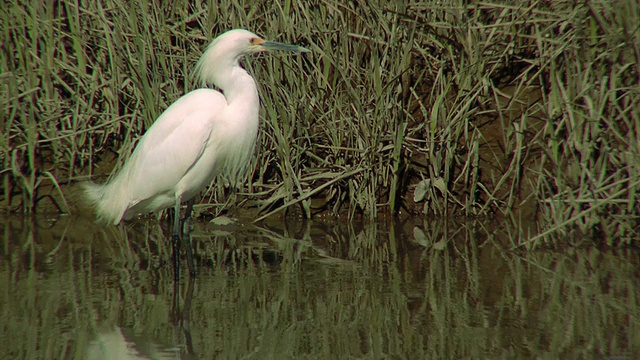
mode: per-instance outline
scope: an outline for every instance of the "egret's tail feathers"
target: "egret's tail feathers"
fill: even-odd
[[[111,183],[103,184],[98,184],[91,182],[84,182],[82,186],[85,197],[89,204],[95,208],[96,215],[99,222],[113,224],[118,224],[121,220],[126,209],[126,204],[123,205],[121,199],[113,194]]]

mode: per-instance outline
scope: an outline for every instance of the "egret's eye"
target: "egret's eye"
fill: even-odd
[[[253,37],[249,38],[250,45],[256,46],[260,45],[264,43],[264,40],[259,37]]]

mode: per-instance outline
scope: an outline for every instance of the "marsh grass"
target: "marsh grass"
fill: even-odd
[[[195,86],[191,75],[194,64],[211,38],[230,28],[244,27],[268,38],[307,46],[314,53],[305,57],[271,56],[245,60],[245,65],[258,81],[263,107],[259,149],[245,184],[211,187],[204,197],[205,210],[217,214],[228,210],[230,202],[263,218],[276,214],[310,218],[317,214],[346,214],[348,218],[404,213],[444,216],[458,215],[537,219],[539,227],[538,236],[517,241],[514,246],[547,243],[561,233],[569,238],[592,237],[607,245],[633,244],[638,237],[640,207],[637,201],[640,165],[639,116],[640,19],[637,1],[603,2],[537,2],[530,4],[502,1],[465,4],[455,1],[424,3],[377,1],[361,4],[324,1],[315,4],[289,2],[241,4],[232,0],[204,4],[179,0],[159,5],[114,1],[91,3],[26,1],[8,4],[1,10],[3,55],[1,65],[3,135],[0,139],[2,206],[5,210],[31,213],[52,207],[68,212],[66,186],[90,176],[100,181],[125,160],[141,134],[168,105]]]

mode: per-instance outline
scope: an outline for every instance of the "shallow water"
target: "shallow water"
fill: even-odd
[[[182,281],[174,287],[168,229],[156,221],[141,220],[119,227],[99,227],[83,219],[62,218],[57,220],[11,218],[0,221],[3,245],[0,251],[0,332],[4,342],[0,359],[174,359],[251,358],[255,359],[324,358],[541,358],[588,357],[636,358],[640,351],[640,258],[629,250],[613,252],[594,249],[526,252],[510,250],[508,237],[519,232],[501,224],[408,221],[358,225],[339,221],[230,225],[222,228],[202,223],[194,224],[193,239],[199,275],[190,283],[183,258]]]

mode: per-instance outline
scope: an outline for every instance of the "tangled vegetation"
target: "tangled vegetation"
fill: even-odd
[[[322,213],[373,218],[381,214],[422,214],[426,216],[491,216],[515,221],[536,219],[537,236],[523,236],[518,244],[533,244],[559,234],[571,239],[588,237],[606,245],[629,245],[639,237],[640,142],[638,136],[640,117],[640,7],[637,1],[557,1],[429,2],[389,1],[239,2],[235,0],[213,1],[132,2],[109,0],[96,2],[14,2],[1,8],[0,111],[0,207],[11,212],[74,211],[73,184],[91,177],[100,181],[126,158],[140,135],[168,105],[195,86],[191,75],[195,62],[210,39],[228,29],[242,27],[272,39],[302,45],[312,50],[312,56],[249,59],[244,62],[258,82],[263,103],[260,145],[246,183],[238,184],[239,192],[228,191],[229,186],[212,186],[204,196],[199,211],[217,213],[228,208],[229,198],[259,219],[276,213],[310,217]]]

